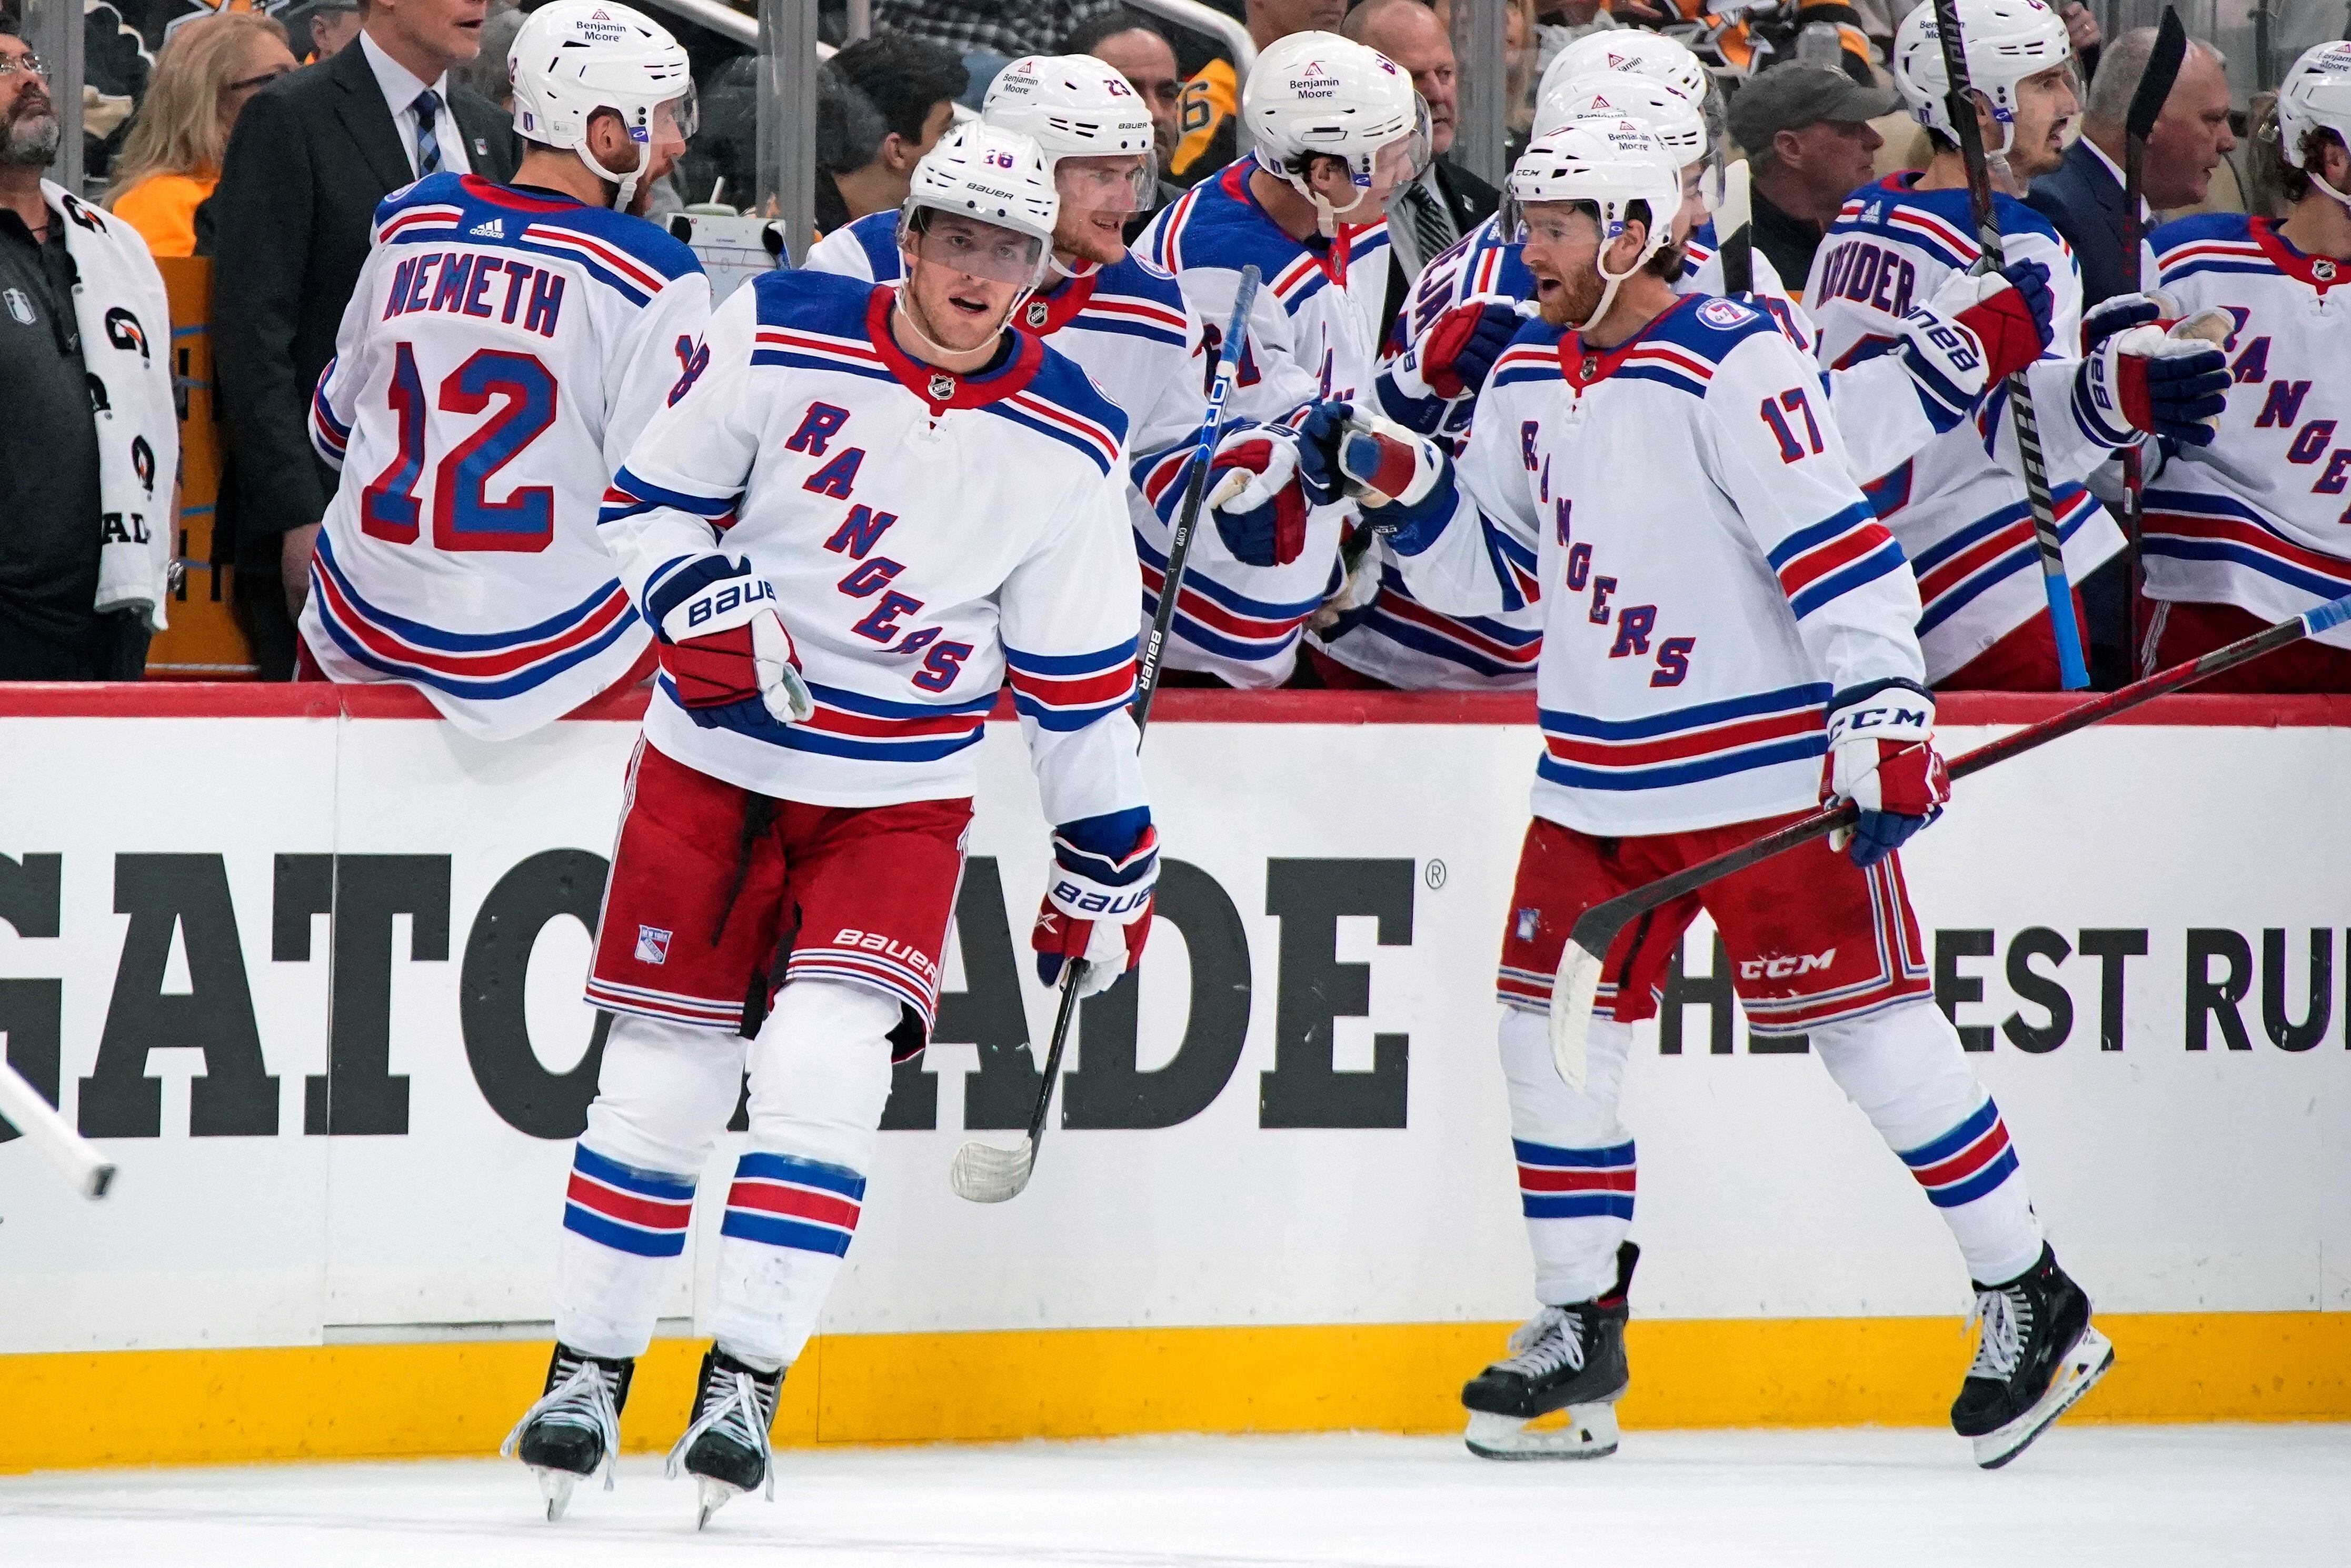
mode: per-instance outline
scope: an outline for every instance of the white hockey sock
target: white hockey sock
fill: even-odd
[[[1989,1283],[2005,1282],[2032,1267],[2043,1250],[2043,1234],[1999,1109],[1967,1064],[1955,1029],[1933,1002],[1920,998],[1862,1019],[1817,1027],[1811,1033],[1812,1047],[1840,1087],[1868,1118],[1910,1171],[1953,1234],[1974,1281]]]
[[[595,1100],[569,1175],[558,1266],[556,1331],[559,1341],[585,1354],[606,1357],[635,1357],[645,1351],[685,1241],[695,1180],[735,1104],[741,1076],[741,1040],[724,1032],[621,1014],[608,1033]]]
[[[1590,1027],[1585,1089],[1573,1091],[1560,1078],[1552,1052],[1545,1013],[1506,1006],[1499,1030],[1499,1051],[1508,1088],[1521,1201],[1535,1263],[1535,1295],[1543,1304],[1564,1305],[1596,1298],[1614,1283],[1617,1249],[1628,1231],[1635,1204],[1635,1143],[1615,1114],[1632,1039],[1632,1026],[1595,1018]]]
[[[888,1031],[899,1022],[900,1004],[877,991],[829,981],[799,978],[784,986],[751,1051],[750,1146],[738,1162],[724,1222],[712,1326],[721,1350],[748,1364],[769,1372],[795,1362],[811,1334],[855,1230],[892,1076]]]

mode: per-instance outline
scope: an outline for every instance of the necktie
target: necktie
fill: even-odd
[[[1415,183],[1405,193],[1411,214],[1413,228],[1423,267],[1455,242],[1458,236],[1441,204],[1424,183]]]
[[[418,95],[412,106],[418,122],[416,167],[420,178],[438,172],[443,164],[434,128],[442,101],[434,90],[428,89]]]

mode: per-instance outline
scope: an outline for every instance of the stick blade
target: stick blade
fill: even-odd
[[[1008,1150],[977,1141],[966,1142],[958,1150],[950,1166],[950,1183],[956,1195],[974,1203],[1000,1203],[1020,1195],[1029,1182],[1035,1164],[1035,1143],[1024,1136],[1018,1146]]]
[[[1572,1089],[1581,1092],[1585,1084],[1588,1037],[1604,964],[1603,955],[1593,953],[1572,936],[1565,946],[1554,979],[1549,1021],[1553,1061],[1562,1081]]]

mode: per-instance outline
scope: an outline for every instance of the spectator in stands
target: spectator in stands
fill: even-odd
[[[43,64],[21,37],[0,31],[0,382],[7,402],[0,424],[0,680],[137,679],[143,669],[149,630],[161,623],[173,537],[178,434],[173,408],[169,310],[162,280],[137,231],[42,179],[62,135]]]
[[[1072,31],[1118,6],[1122,0],[879,0],[874,8],[875,32],[926,42],[946,49],[967,68],[967,85],[974,89],[971,107],[997,72],[1012,60],[1028,55],[1055,53]]]
[[[194,212],[212,193],[219,180],[221,160],[236,120],[252,96],[297,68],[281,24],[262,13],[235,12],[198,18],[174,30],[158,58],[149,92],[117,162],[108,205],[141,234],[157,257],[186,257],[194,253]]]
[[[816,228],[823,235],[871,213],[898,209],[909,191],[913,168],[953,123],[955,101],[968,83],[969,74],[954,53],[918,37],[879,33],[841,48],[830,62],[841,82],[854,89],[879,116],[879,139],[868,145],[858,133],[867,122],[845,104],[838,113],[845,139],[840,151],[820,158],[816,175]],[[821,95],[819,120],[827,119]]]
[[[1103,13],[1073,31],[1061,47],[1061,53],[1092,55],[1121,72],[1148,109],[1154,121],[1155,144],[1163,177],[1174,157],[1180,134],[1183,80],[1173,47],[1159,28],[1140,14],[1122,7]]]
[[[1183,135],[1166,173],[1178,184],[1187,186],[1215,173],[1237,157],[1238,79],[1230,61],[1220,57],[1208,62],[1185,84],[1182,114]],[[1246,24],[1256,48],[1261,51],[1279,39],[1303,31],[1338,31],[1347,8],[1347,0],[1246,0]]]
[[[198,225],[215,260],[213,317],[216,379],[236,472],[235,528],[237,599],[265,679],[290,679],[294,662],[294,615],[306,593],[311,549],[336,477],[310,450],[308,406],[371,240],[373,210],[386,193],[444,168],[509,181],[517,155],[509,119],[449,74],[478,52],[484,0],[367,0],[360,40],[319,68],[298,72],[256,95],[229,141],[220,183]]]
[[[286,27],[294,50],[306,64],[326,61],[355,40],[360,29],[361,16],[359,0],[298,0],[271,10]]]
[[[2081,136],[2066,152],[2061,168],[2034,181],[2027,198],[2072,246],[2081,267],[2085,309],[2128,289],[2123,243],[2125,120],[2151,54],[2158,29],[2142,26],[2124,32],[2105,49],[2085,103]],[[2230,125],[2231,97],[2221,53],[2208,44],[2193,39],[2149,138],[2142,165],[2142,213],[2191,206],[2204,200],[2214,169],[2236,145]]]
[[[1874,178],[1874,161],[1884,140],[1869,122],[1900,106],[1898,94],[1857,83],[1839,68],[1792,61],[1768,69],[1742,85],[1729,102],[1729,129],[1750,162],[1753,242],[1786,286],[1801,298],[1818,247],[1849,194]]]
[[[1482,180],[1446,161],[1455,140],[1458,102],[1456,57],[1446,29],[1425,0],[1366,0],[1344,17],[1343,35],[1379,51],[1409,75],[1429,110],[1432,162],[1417,180],[1401,188],[1386,205],[1394,260],[1382,329],[1383,341],[1405,295],[1428,261],[1496,211],[1499,193]]]

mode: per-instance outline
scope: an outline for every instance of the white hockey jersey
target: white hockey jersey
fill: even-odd
[[[300,633],[323,671],[337,682],[409,682],[466,733],[492,740],[517,736],[553,720],[626,675],[650,638],[594,527],[606,479],[695,362],[710,310],[707,282],[691,251],[649,223],[560,196],[444,172],[389,196],[378,210],[374,240],[312,402],[311,439],[322,456],[344,473],[320,532]]]
[[[1923,612],[1918,629],[1931,682],[1941,683],[2047,607],[2048,601],[2004,388],[1996,389],[1973,420],[1938,436],[1890,470],[1860,464],[1872,500],[1907,553],[1917,576]],[[1834,368],[1882,353],[1911,304],[1930,299],[1980,256],[1965,188],[1917,191],[1907,172],[1859,189],[1846,203],[1818,251],[1804,293],[1807,308],[1821,329],[1820,358]],[[2122,547],[2121,531],[2079,480],[2111,455],[2071,412],[2083,297],[2078,270],[2069,247],[2042,214],[2003,193],[1993,199],[2008,261],[2036,260],[2049,270],[2054,337],[2041,363],[2028,371],[2069,578],[2076,585]]]
[[[1530,322],[1495,366],[1456,476],[1459,499],[1446,528],[1422,554],[1396,558],[1416,598],[1449,614],[1489,613],[1539,601],[1544,615],[1536,694],[1545,745],[1532,794],[1535,814],[1592,834],[1629,837],[1723,825],[1806,809],[1818,799],[1827,702],[1834,691],[1884,678],[1922,679],[1916,589],[1898,547],[1849,474],[1836,425],[1818,410],[1819,372],[1763,313],[1729,300],[1688,297],[1616,349],[1587,351],[1572,333]]]
[[[644,721],[647,741],[682,763],[762,795],[823,806],[869,806],[973,795],[983,722],[1008,677],[1050,822],[1062,823],[1138,807],[1144,799],[1131,718],[1139,582],[1123,499],[1125,418],[1073,362],[1024,333],[996,369],[959,377],[912,360],[888,328],[895,290],[821,272],[766,273],[728,298],[710,323],[707,364],[689,389],[649,424],[607,495],[601,528],[640,605],[680,566],[715,552],[745,559],[775,589],[818,711],[771,739],[693,723],[664,676]]]
[[[1174,278],[1131,252],[1123,261],[1061,278],[1024,303],[1016,325],[1050,341],[1051,347],[1079,365],[1128,417],[1130,445],[1134,452],[1149,452],[1195,438],[1203,413],[1207,369],[1201,324]],[[868,214],[828,235],[810,249],[806,267],[872,282],[895,283],[903,275],[902,254],[896,246],[897,212]]]
[[[2183,447],[2145,490],[2143,556],[2146,594],[2157,600],[2228,603],[2273,623],[2351,592],[2351,264],[2299,253],[2263,218],[2213,213],[2167,225],[2154,235],[2161,283],[2190,314],[2210,308],[2226,308],[2237,323],[2227,347],[2235,383],[2212,445]],[[2341,628],[2322,635],[2334,644],[2351,647],[2351,633]]]
[[[1186,193],[1155,217],[1137,245],[1154,266],[1176,277],[1209,334],[1212,353],[1229,317],[1243,267],[1255,264],[1262,277],[1227,416],[1269,423],[1287,418],[1318,399],[1370,396],[1391,259],[1386,225],[1344,225],[1325,250],[1314,250],[1290,238],[1264,211],[1248,189],[1253,161],[1243,158]],[[1343,504],[1312,509],[1301,556],[1286,565],[1260,569],[1235,559],[1205,514],[1196,532],[1166,660],[1171,667],[1208,672],[1240,688],[1279,686],[1294,668],[1302,626],[1340,584],[1338,546],[1353,507]],[[1155,451],[1137,445],[1134,475],[1144,503],[1134,514],[1148,608],[1155,609],[1172,527],[1192,452],[1187,444]]]

